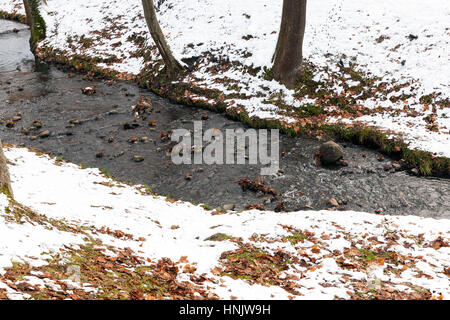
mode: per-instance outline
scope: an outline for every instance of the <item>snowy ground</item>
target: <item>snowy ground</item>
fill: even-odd
[[[4,149],[9,165],[16,201],[30,209],[16,210],[19,204],[9,201],[5,195],[0,195],[0,298],[100,298],[107,289],[96,284],[99,278],[119,270],[115,277],[132,274],[134,279],[140,279],[143,266],[151,266],[160,278],[176,284],[178,295],[169,291],[159,295],[150,289],[132,293],[116,278],[107,278],[119,287],[120,297],[149,299],[183,297],[180,288],[190,293],[188,297],[234,299],[327,299],[342,298],[449,299],[450,250],[449,245],[450,221],[427,219],[410,216],[395,217],[353,212],[305,212],[279,213],[260,211],[228,212],[210,211],[198,206],[152,195],[142,186],[131,186],[106,178],[96,169],[83,169],[76,165],[62,162],[26,149],[9,146]],[[80,277],[67,279],[67,273],[54,273],[69,264],[81,269]],[[79,256],[96,254],[78,267],[75,258],[78,251]],[[88,244],[93,245],[90,250],[85,249]]]
[[[218,89],[225,93],[225,102],[232,108],[242,108],[251,116],[263,118],[279,118],[286,122],[303,124],[313,121],[304,118],[302,111],[309,104],[322,106],[327,115],[313,120],[316,124],[340,122],[349,123],[361,122],[382,128],[401,136],[415,148],[434,152],[439,155],[450,156],[450,90],[449,85],[450,63],[449,40],[450,3],[446,0],[418,1],[404,0],[375,2],[368,0],[309,1],[304,59],[314,66],[314,80],[326,85],[326,97],[344,97],[351,102],[352,113],[344,111],[331,100],[300,96],[273,81],[263,80],[264,68],[270,66],[279,27],[282,1],[254,0],[239,1],[197,0],[166,0],[156,2],[161,25],[175,54],[179,59],[199,57],[193,73],[182,81],[202,87]],[[144,20],[140,0],[109,1],[103,0],[86,0],[81,4],[67,0],[48,0],[42,11],[48,26],[47,39],[41,43],[40,48],[48,47],[61,50],[68,56],[79,54],[106,59],[100,66],[124,72],[124,79],[139,73],[146,65],[155,63],[159,58],[154,48],[147,62],[139,53],[139,48],[154,47]],[[0,0],[0,10],[23,12],[19,0]],[[367,80],[378,76],[376,82],[362,83],[348,71],[362,73]],[[249,72],[248,66],[262,69],[255,75]],[[273,100],[278,96],[289,112]],[[225,66],[222,57],[238,64]],[[208,98],[194,97],[212,103]],[[218,59],[213,60],[207,52]],[[338,65],[341,59],[343,67]]]

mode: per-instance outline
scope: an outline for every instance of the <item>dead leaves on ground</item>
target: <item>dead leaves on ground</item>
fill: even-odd
[[[48,264],[38,267],[32,267],[28,264],[16,263],[11,268],[7,268],[5,274],[0,276],[0,280],[18,293],[30,295],[34,299],[69,299],[78,300],[117,299],[138,300],[171,299],[181,300],[188,299],[217,299],[216,295],[210,293],[200,285],[203,280],[197,277],[196,282],[178,281],[179,272],[190,273],[196,270],[193,266],[185,267],[181,272],[178,264],[182,262],[175,263],[169,259],[163,258],[155,262],[138,256],[130,249],[119,249],[112,247],[100,247],[99,244],[89,242],[77,249],[67,247],[52,257]],[[73,286],[65,281],[73,275],[68,270],[68,266],[76,266],[79,270],[79,274],[82,285]],[[36,277],[45,281],[45,285],[32,285],[25,281],[26,277]],[[0,291],[0,299],[8,297]],[[87,290],[91,288],[95,290]]]
[[[243,279],[252,283],[256,283],[264,285],[274,285],[282,287],[287,291],[293,294],[299,294],[295,289],[297,286],[294,282],[287,278],[283,271],[287,270],[290,264],[299,259],[280,250],[272,254],[262,250],[248,243],[242,245],[236,250],[224,252],[220,258],[223,268],[217,268],[212,271],[216,275],[233,277],[233,279]]]
[[[241,187],[243,191],[248,190],[255,192],[260,192],[264,194],[268,194],[273,196],[277,196],[278,194],[275,190],[275,189],[267,187],[264,183],[260,182],[257,180],[252,180],[248,178],[241,178],[240,180],[236,181]]]

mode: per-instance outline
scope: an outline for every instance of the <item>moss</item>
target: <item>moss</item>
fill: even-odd
[[[273,73],[272,69],[265,67],[264,66],[263,73],[263,79],[268,80],[266,81],[270,81],[274,79]]]
[[[235,238],[229,235],[222,233],[217,233],[205,239],[204,241],[220,241],[231,240],[235,239]]]
[[[0,10],[0,19],[3,19],[16,21],[22,23],[26,23],[26,16],[21,14],[14,13],[10,13]]]
[[[291,243],[293,245],[298,244],[296,243],[302,242],[308,238],[308,236],[300,232],[293,232],[293,234],[289,236],[284,237],[284,239],[285,239]]]
[[[101,241],[86,237],[85,243],[77,249],[66,248],[62,253],[52,253],[46,264],[38,267],[32,267],[26,263],[12,261],[12,267],[5,269],[8,279],[14,283],[22,280],[33,273],[40,273],[62,288],[62,292],[53,286],[42,287],[38,290],[33,289],[21,288],[20,291],[29,294],[35,300],[62,299],[66,298],[87,300],[122,299],[143,299],[150,296],[157,299],[166,298],[182,298],[191,299],[195,296],[192,289],[180,289],[176,280],[163,278],[157,266],[149,266],[141,259],[133,255],[131,251],[126,249],[119,252],[117,256],[104,255]],[[69,272],[70,265],[79,268],[80,283],[88,283],[97,289],[94,291],[85,291],[81,289],[67,289],[64,281],[74,274]],[[167,271],[172,272],[176,267]]]
[[[323,113],[325,113],[324,112],[323,108],[319,105],[307,105],[300,107],[295,110],[296,114],[302,116],[310,116],[319,115]]]
[[[6,214],[5,219],[8,221],[16,223],[21,224],[25,223],[27,221],[38,224],[49,230],[56,229],[60,231],[72,232],[73,233],[84,233],[80,228],[71,226],[64,221],[48,217],[42,214],[37,213],[31,209],[19,203],[10,197],[9,198],[9,206],[4,209]]]
[[[10,192],[10,191],[6,185],[5,184],[2,188],[1,192],[6,195],[8,199],[13,199],[13,197],[11,193]]]
[[[109,179],[113,179],[112,175],[108,172],[108,170],[104,168],[101,168],[99,169],[102,174],[107,178]]]
[[[206,210],[211,211],[213,209],[210,205],[206,204],[203,204],[202,207]]]
[[[30,40],[30,45],[33,51],[36,49],[36,46],[39,40],[41,40],[45,39],[46,35],[46,25],[44,20],[40,14],[39,9],[39,0],[30,0],[30,3],[32,14],[34,18],[34,24],[32,27],[32,32]]]
[[[359,249],[362,255],[362,259],[367,262],[375,260],[377,258],[377,254],[373,251],[365,249]]]
[[[435,157],[432,153],[415,149],[410,149],[408,145],[402,140],[388,137],[386,133],[380,131],[373,128],[365,127],[346,127],[342,125],[323,125],[320,129],[334,136],[339,139],[372,148],[376,149],[385,154],[392,157],[405,159],[410,167],[418,169],[420,175],[425,176],[432,176],[450,178],[450,159],[446,157]]]
[[[108,58],[104,58],[92,57],[88,56],[79,54],[67,57],[64,51],[60,50],[56,50],[48,47],[44,47],[40,49],[38,57],[45,61],[53,63],[57,65],[62,66],[81,73],[86,74],[91,77],[97,77],[117,80],[118,72],[108,69],[103,69],[97,66],[98,63],[103,63],[107,64],[119,61],[117,57],[111,54]]]

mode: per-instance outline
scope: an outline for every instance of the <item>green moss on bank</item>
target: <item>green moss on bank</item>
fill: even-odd
[[[360,126],[348,127],[337,124],[322,126],[321,129],[339,139],[360,145],[376,149],[384,154],[392,157],[405,159],[410,167],[418,169],[418,174],[425,176],[432,176],[450,178],[450,159],[446,157],[437,157],[429,152],[410,148],[403,140],[391,138],[385,133],[373,128]]]
[[[14,13],[10,13],[0,10],[0,19],[3,19],[15,21],[22,23],[26,23],[26,16],[21,14]]]

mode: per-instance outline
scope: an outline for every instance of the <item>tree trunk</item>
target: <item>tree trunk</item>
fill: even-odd
[[[32,27],[34,23],[33,24],[32,15],[31,6],[29,0],[23,0],[25,10],[26,14],[27,23],[31,29],[31,27]]]
[[[279,36],[274,56],[274,64],[272,70],[274,79],[282,83],[287,87],[291,89],[294,88],[300,75],[302,68],[302,50],[306,21],[306,12],[307,0],[283,0],[283,8],[282,19]]]
[[[0,140],[0,189],[1,187],[0,193],[3,193],[12,197],[13,197],[13,195],[10,178],[6,157],[4,155],[2,146],[2,142]]]
[[[176,76],[182,69],[181,64],[177,61],[173,55],[171,50],[166,41],[156,16],[156,12],[154,6],[153,0],[142,0],[144,11],[145,18],[152,37],[164,61],[166,69],[166,73],[171,77]]]
[[[38,41],[45,38],[45,34],[46,30],[45,22],[39,13],[39,3],[42,2],[46,3],[44,0],[23,0],[24,5],[27,18],[27,23],[30,27],[30,31],[31,35],[30,40],[30,46],[32,51],[34,51]]]

